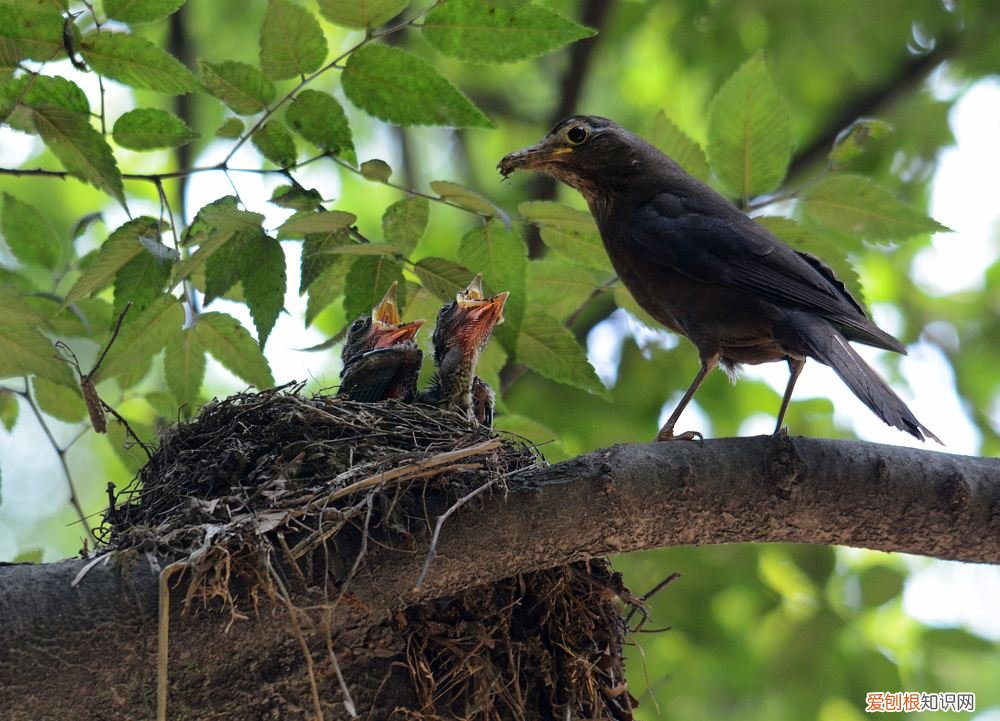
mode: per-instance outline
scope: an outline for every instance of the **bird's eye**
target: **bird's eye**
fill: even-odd
[[[366,318],[360,318],[353,323],[350,329],[350,332],[355,333],[361,332],[365,328],[367,320]]]
[[[579,145],[585,142],[588,136],[588,132],[586,128],[582,126],[574,126],[568,130],[566,136],[569,142],[574,145]]]

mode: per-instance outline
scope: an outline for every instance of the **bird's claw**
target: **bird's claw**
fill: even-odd
[[[697,441],[701,446],[704,442],[703,434],[696,431],[688,431],[675,435],[672,429],[661,429],[655,437],[655,442],[680,440],[681,441]]]

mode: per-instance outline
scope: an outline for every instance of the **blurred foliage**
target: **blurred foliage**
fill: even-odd
[[[263,350],[288,288],[309,298],[304,320],[333,338],[396,278],[409,316],[429,318],[469,271],[483,270],[493,290],[517,289],[510,318],[480,363],[479,374],[501,389],[497,427],[532,438],[553,461],[615,443],[649,439],[698,366],[690,343],[645,329],[617,307],[643,317],[627,293],[609,283],[610,269],[579,196],[520,175],[502,184],[494,166],[502,155],[537,140],[565,112],[601,113],[646,136],[760,215],[787,242],[821,256],[868,304],[897,318],[896,336],[939,350],[954,372],[954,388],[988,455],[1000,452],[1000,258],[994,258],[977,286],[941,296],[915,281],[912,270],[937,227],[925,214],[939,155],[953,141],[948,114],[966,90],[1000,68],[1000,19],[989,0],[899,0],[804,3],[787,0],[631,0],[388,2],[371,18],[359,3],[304,0],[102,3],[0,0],[0,116],[11,129],[1,140],[24,169],[66,170],[84,182],[2,170],[0,317],[0,417],[7,432],[42,421],[55,431],[73,475],[76,506],[15,507],[27,520],[0,536],[11,558],[53,560],[79,548],[78,515],[101,510],[107,482],[127,483],[145,456],[115,422],[104,437],[88,432],[79,388],[49,347],[55,338],[68,342],[85,372],[91,368],[127,300],[135,304],[97,380],[99,391],[145,440],[229,383],[267,384],[301,378],[299,368],[270,366]],[[629,665],[640,718],[861,719],[866,690],[975,691],[979,710],[1000,705],[998,647],[960,629],[931,629],[906,616],[900,602],[909,569],[897,559],[802,546],[727,546],[653,551],[616,560],[633,590],[640,593],[674,570],[684,575],[653,598],[648,628],[670,624],[672,631],[637,634]],[[768,384],[714,374],[697,395],[713,436],[734,435],[755,418],[773,413],[781,398]],[[44,504],[66,497],[64,478],[38,478],[37,455],[52,454],[51,475],[62,458],[46,445],[18,465],[1,457],[5,500],[21,485],[45,484]],[[825,398],[793,401],[786,420],[796,434],[847,438]],[[774,144],[764,179],[744,175],[732,133],[739,116]],[[216,166],[237,144],[243,148],[231,166],[260,171],[274,200],[257,208],[239,205],[242,173],[186,172]],[[605,393],[582,350],[602,322],[622,343]],[[59,9],[86,10],[69,24],[72,56],[104,75],[104,89],[69,61]],[[332,386],[338,368],[333,361],[313,389]],[[217,181],[212,196],[191,189],[209,174]],[[764,104],[743,108],[738,90],[751,90]],[[245,323],[231,316],[236,304],[208,305],[215,297],[244,306]],[[293,244],[302,249],[299,269],[285,261]],[[857,218],[829,210],[853,202]],[[182,301],[187,313],[198,322],[181,331]],[[915,393],[951,394],[945,383]],[[205,368],[209,356],[234,377]],[[874,207],[881,223],[859,223]]]

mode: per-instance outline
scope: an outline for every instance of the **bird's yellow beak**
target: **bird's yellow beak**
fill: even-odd
[[[397,282],[394,281],[381,301],[372,309],[372,320],[384,326],[400,326],[401,318],[398,310],[397,295]]]

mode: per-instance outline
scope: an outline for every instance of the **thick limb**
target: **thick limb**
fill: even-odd
[[[711,371],[718,365],[721,355],[717,353],[706,357],[702,357],[700,370],[666,422],[656,435],[655,441],[678,440],[693,440],[702,438],[702,434],[696,431],[690,431],[675,435],[673,431],[675,424],[697,390]]]
[[[787,358],[790,374],[777,417],[777,421],[774,434],[778,434],[782,430],[783,419],[791,398],[795,384],[805,365],[805,359]]]

